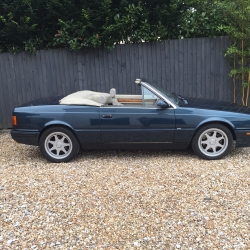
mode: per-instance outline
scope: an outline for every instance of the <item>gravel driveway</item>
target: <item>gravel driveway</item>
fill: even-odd
[[[48,162],[42,157],[38,147],[22,145],[15,143],[8,133],[0,133],[0,249],[145,249],[250,249],[250,149],[236,149],[226,159],[215,161],[209,161],[201,160],[190,151],[84,151],[71,163],[53,164]]]

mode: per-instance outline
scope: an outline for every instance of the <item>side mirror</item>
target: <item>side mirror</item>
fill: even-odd
[[[164,108],[170,108],[170,105],[162,100],[160,98],[157,102],[157,107]]]

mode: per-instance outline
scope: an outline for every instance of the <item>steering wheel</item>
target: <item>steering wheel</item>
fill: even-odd
[[[158,100],[160,99],[156,98],[153,103],[153,106],[157,106]]]

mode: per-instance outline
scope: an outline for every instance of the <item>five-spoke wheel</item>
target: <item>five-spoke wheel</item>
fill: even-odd
[[[67,162],[73,159],[77,154],[79,150],[79,144],[74,134],[69,130],[65,128],[61,127],[52,127],[45,130],[45,131],[41,136],[39,143],[39,144],[41,151],[46,158],[50,161],[59,163],[60,162]]]
[[[233,140],[232,134],[228,128],[220,124],[207,124],[199,129],[194,136],[193,140],[192,141],[192,147],[196,154],[205,159],[213,160],[214,159],[219,159],[223,157],[229,153],[231,151]]]

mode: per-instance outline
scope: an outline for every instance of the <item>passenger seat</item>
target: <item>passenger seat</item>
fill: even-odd
[[[112,105],[117,106],[123,106],[123,104],[119,103],[115,96],[116,96],[116,89],[114,88],[113,87],[110,91],[110,95],[112,99]]]

